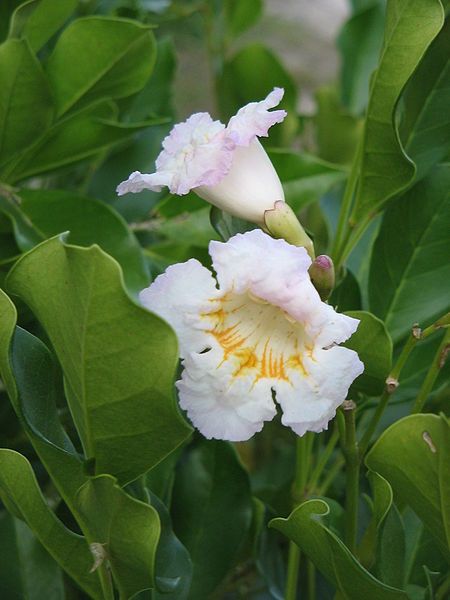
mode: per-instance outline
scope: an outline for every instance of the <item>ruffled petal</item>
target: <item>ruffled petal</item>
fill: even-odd
[[[172,178],[172,173],[161,171],[151,174],[143,174],[136,170],[135,172],[131,173],[128,179],[120,183],[116,190],[119,196],[121,196],[127,193],[138,193],[146,189],[158,192],[165,186],[170,186]]]
[[[328,350],[316,350],[313,358],[305,358],[304,362],[307,373],[303,378],[299,373],[292,376],[291,383],[277,382],[276,387],[276,398],[283,410],[282,423],[288,426],[299,435],[303,435],[308,431],[319,432],[328,428],[328,423],[335,415],[337,408],[346,398],[350,385],[365,369],[356,352],[342,347],[334,347]]]
[[[171,194],[184,195],[194,188],[200,186],[212,186],[218,183],[228,172],[232,163],[235,144],[226,134],[225,127],[220,121],[213,121],[209,113],[195,113],[185,121],[174,126],[170,133],[163,141],[163,149],[156,161],[157,170],[172,173],[172,179],[169,186]]]
[[[180,405],[187,413],[194,426],[208,439],[220,439],[232,441],[245,441],[261,430],[265,421],[272,420],[276,413],[276,408],[272,400],[270,382],[262,380],[254,384],[251,378],[232,378],[232,365],[227,363],[211,368],[211,361],[206,357],[209,353],[195,357],[191,356],[184,363],[185,368],[182,374],[182,379],[177,382]],[[201,366],[202,357],[205,357],[205,363]]]
[[[299,304],[320,303],[320,298],[310,281],[308,271],[311,261],[305,249],[288,244],[285,240],[273,238],[258,229],[242,234],[237,234],[224,243],[212,241],[209,246],[209,252],[213,260],[213,265],[221,289],[226,290],[232,289],[236,293],[242,293],[248,290],[256,296],[283,308],[287,309],[294,300]]]
[[[201,315],[213,311],[215,306],[215,300],[221,296],[216,287],[216,283],[209,270],[202,266],[195,258],[186,262],[170,266],[165,273],[159,275],[151,285],[140,293],[140,300],[142,305],[166,320],[174,329],[178,337],[181,357],[193,351],[200,352],[210,346],[211,336],[206,332],[210,323]]]
[[[267,136],[269,128],[275,124],[283,121],[287,114],[285,110],[280,110],[269,112],[269,109],[276,106],[280,103],[285,91],[281,88],[274,88],[265,99],[259,102],[252,102],[241,108],[236,115],[231,118],[228,124],[227,129],[228,135],[233,138],[236,144],[242,146],[246,146],[258,136]]]

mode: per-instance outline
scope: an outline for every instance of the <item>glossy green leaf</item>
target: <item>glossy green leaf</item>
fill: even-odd
[[[115,119],[116,108],[110,101],[98,103],[74,114],[56,123],[18,158],[5,167],[5,180],[14,183],[36,175],[56,170],[77,163],[101,152],[120,142],[128,139],[136,133],[160,121],[154,121],[139,123],[118,123]]]
[[[101,98],[124,98],[138,91],[144,86],[152,71],[155,58],[155,42],[149,27],[129,20],[105,17],[91,16],[74,21],[62,33],[48,62],[47,70],[54,94],[59,117],[75,106],[85,105]]]
[[[285,194],[286,200],[296,212],[311,203],[318,200],[334,185],[345,180],[346,174],[339,166],[331,164],[311,155],[283,150],[272,150],[269,155],[282,183]]]
[[[427,173],[433,165],[446,158],[450,149],[450,122],[448,118],[448,106],[450,102],[450,18],[446,23],[429,48],[402,95],[403,102],[399,107],[402,119],[399,130],[401,140],[407,154],[413,159],[417,166],[416,178],[420,178]]]
[[[381,527],[388,514],[393,502],[393,492],[389,483],[376,472],[368,471],[367,478],[369,479],[373,497],[368,500],[372,511],[371,518],[358,548],[358,555],[362,564],[371,571],[376,561],[376,554]]]
[[[260,17],[262,12],[263,6],[262,0],[245,0],[243,3],[242,0],[225,0],[224,4],[225,16],[228,33],[233,37],[238,36],[254,24]]]
[[[123,484],[134,479],[157,463],[189,436],[190,428],[180,416],[173,400],[173,380],[177,359],[177,345],[174,333],[161,319],[134,303],[124,292],[119,265],[98,247],[82,248],[65,244],[58,238],[53,238],[35,248],[18,261],[8,278],[8,289],[27,303],[47,333],[64,372],[66,394],[87,458],[95,460],[95,472],[115,475]]]
[[[101,592],[97,574],[89,572],[93,562],[92,556],[87,543],[85,539],[66,528],[56,517],[47,504],[40,490],[30,463],[20,454],[12,450],[0,449],[0,496],[9,509],[14,509],[15,516],[20,516],[28,525],[45,548],[67,573],[93,598],[101,600],[103,596]]]
[[[251,522],[252,505],[248,478],[232,447],[224,442],[203,440],[191,449],[180,463],[176,476],[173,494],[172,516],[175,532],[189,552],[193,563],[193,577],[189,597],[193,600],[206,599],[221,581],[237,557],[238,552],[244,541]]]
[[[10,19],[14,11],[21,2],[22,4],[21,0],[3,0],[0,4],[0,43],[7,37],[9,24]]]
[[[219,91],[218,100],[222,117],[226,120],[233,115],[244,105],[250,102],[262,100],[275,87],[281,87],[285,88],[285,95],[279,107],[287,109],[288,115],[282,124],[277,125],[270,131],[270,145],[286,145],[298,129],[298,121],[296,113],[297,95],[296,85],[277,57],[267,48],[260,44],[255,43],[245,47],[225,63],[222,76],[219,80]]]
[[[152,600],[184,600],[188,597],[192,576],[192,563],[188,552],[184,546],[173,532],[172,525],[169,512],[161,500],[151,492],[150,499],[151,504],[158,513],[161,524],[161,533],[156,556],[156,587],[162,590],[155,589],[152,594]]]
[[[0,515],[0,596],[5,599],[14,598],[26,598],[30,600],[40,600],[44,597],[49,600],[65,600],[64,587],[61,570],[24,522],[3,511]]]
[[[386,201],[409,185],[414,175],[415,167],[402,150],[394,123],[394,112],[402,90],[418,65],[428,47],[439,32],[444,22],[444,12],[440,0],[389,0],[387,6],[384,42],[378,66],[371,80],[370,95],[362,145],[361,172],[352,219],[356,221],[366,216],[375,214]]]
[[[67,504],[71,507],[73,497],[76,491],[86,480],[82,461],[60,422],[57,410],[58,392],[58,372],[52,356],[45,344],[28,332],[16,326],[17,315],[15,306],[4,292],[0,289],[0,373],[12,404],[39,457],[51,476],[55,485]]]
[[[354,114],[361,114],[366,107],[368,101],[370,76],[377,65],[379,53],[383,42],[384,20],[384,6],[376,0],[353,14],[343,27],[338,38],[338,44],[342,57],[341,80],[343,104]]]
[[[89,480],[80,489],[77,495],[78,508],[89,529],[93,542],[104,545],[115,583],[122,597],[126,599],[130,598],[139,592],[153,587],[156,551],[160,533],[160,524],[158,514],[153,507],[130,496],[118,486],[116,480],[108,475],[100,475]]]
[[[104,203],[74,193],[54,190],[23,190],[20,192],[21,202],[20,209],[32,225],[47,238],[65,231],[69,231],[68,242],[82,246],[88,246],[95,243],[119,262],[123,270],[125,282],[130,290],[137,293],[148,285],[150,277],[139,243],[122,218],[114,210]],[[33,242],[21,249],[27,250],[34,246]]]
[[[441,550],[450,558],[450,487],[448,481],[448,474],[450,470],[450,434],[448,420],[443,416],[417,414],[404,418],[394,424],[381,435],[366,457],[366,464],[389,481],[397,498],[411,507],[430,530],[440,545]]]
[[[53,106],[50,90],[44,73],[41,66],[25,41],[19,40],[9,40],[0,46],[0,69],[2,82],[0,88],[0,166],[10,159],[14,154],[26,147],[49,126],[52,118]]]
[[[448,251],[450,224],[450,204],[449,200],[450,170],[447,166],[440,166],[432,171],[429,176],[417,184],[387,210],[373,248],[369,280],[369,301],[371,311],[385,321],[387,327],[395,343],[407,334],[416,321],[422,326],[428,325],[450,309],[450,265],[448,259]]]
[[[295,509],[287,519],[278,518],[271,521],[270,526],[280,531],[287,537],[295,542],[306,555],[310,558],[317,568],[335,588],[344,599],[363,598],[367,600],[408,600],[406,593],[401,590],[386,585],[371,575],[357,560],[343,543],[326,525],[324,518],[329,512],[329,505],[322,500],[308,500]]]
[[[365,311],[347,311],[346,314],[361,320],[357,330],[352,336],[344,345],[356,351],[365,366],[363,374],[358,377],[352,385],[352,389],[374,396],[381,394],[385,386],[385,381],[390,371],[392,362],[392,342],[390,337],[383,322],[372,314]]]
[[[17,38],[26,39],[34,52],[38,52],[42,47],[64,24],[75,9],[77,4],[76,0],[59,0],[56,2],[53,0],[29,0],[18,7],[14,13],[11,20],[9,34],[9,38]]]

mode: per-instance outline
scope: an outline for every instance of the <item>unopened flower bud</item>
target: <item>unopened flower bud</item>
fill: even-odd
[[[322,300],[326,300],[330,296],[335,284],[335,273],[332,259],[326,255],[319,255],[313,262],[309,269],[309,274],[312,282],[319,293]]]
[[[313,243],[306,233],[291,207],[285,202],[281,201],[277,201],[274,205],[273,209],[266,210],[264,214],[264,220],[267,231],[275,238],[281,238],[293,245],[305,248],[313,261],[315,256]]]

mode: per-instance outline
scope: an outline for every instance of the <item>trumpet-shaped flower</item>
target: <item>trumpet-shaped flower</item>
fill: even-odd
[[[251,103],[242,108],[230,120],[227,126],[218,121],[214,121],[208,113],[195,113],[184,122],[175,125],[163,142],[163,149],[156,161],[156,173],[146,174],[135,171],[116,188],[119,195],[131,192],[139,192],[145,189],[159,191],[166,185],[173,194],[183,195],[192,190],[212,204],[234,215],[260,224],[264,223],[264,211],[272,209],[276,201],[284,200],[284,193],[278,176],[267,154],[258,140],[258,136],[267,136],[270,126],[283,121],[287,113],[283,110],[269,111],[282,100],[284,92],[281,88],[275,88],[263,101]]]
[[[177,333],[184,371],[177,384],[180,404],[194,424],[205,437],[235,441],[246,440],[262,429],[264,423],[276,415],[276,402],[282,407],[282,423],[301,435],[308,431],[321,432],[334,416],[337,408],[345,399],[349,386],[363,370],[363,365],[354,351],[337,345],[350,337],[357,328],[359,320],[338,313],[321,300],[307,273],[312,261],[304,248],[292,246],[282,239],[274,239],[258,229],[242,234],[237,234],[225,243],[211,241],[209,249],[217,279],[195,259],[171,266],[140,294],[142,304],[169,322]]]

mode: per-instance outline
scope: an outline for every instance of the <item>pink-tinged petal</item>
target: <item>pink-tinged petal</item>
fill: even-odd
[[[343,347],[334,347],[328,350],[317,349],[314,354],[314,359],[305,357],[304,362],[307,376],[295,375],[292,379],[292,384],[280,382],[276,384],[276,398],[283,409],[282,423],[290,427],[297,435],[302,435],[308,431],[319,432],[327,428],[329,422],[335,415],[337,409],[346,398],[350,385],[365,369],[356,352]]]
[[[259,102],[252,102],[241,108],[236,115],[231,118],[228,124],[227,129],[228,135],[233,138],[236,144],[242,146],[246,146],[258,136],[267,136],[269,128],[275,124],[283,121],[287,114],[285,110],[279,110],[270,112],[269,109],[278,105],[284,94],[283,88],[276,88],[263,100]]]
[[[231,441],[245,441],[261,430],[265,421],[272,420],[276,413],[276,409],[271,397],[270,384],[262,381],[253,386],[250,379],[231,379],[232,374],[229,368],[219,367],[198,377],[192,363],[189,367],[185,365],[181,380],[177,382],[180,405],[187,413],[194,426],[208,439],[221,439]]]
[[[136,170],[135,172],[131,173],[128,179],[120,183],[116,190],[119,196],[121,196],[127,193],[138,193],[145,189],[148,189],[157,192],[161,191],[162,187],[166,186],[170,186],[172,178],[171,172],[160,171],[152,174],[143,174]]]
[[[191,189],[200,186],[211,186],[217,184],[228,172],[232,163],[235,144],[227,137],[224,125],[218,121],[213,121],[208,113],[197,113],[189,117],[185,122],[175,125],[168,136],[163,140],[163,149],[156,161],[157,171],[172,172],[172,179],[169,186],[171,193],[181,195],[187,194]]]
[[[320,298],[310,282],[308,271],[311,261],[305,249],[288,244],[285,240],[273,238],[258,229],[242,234],[237,234],[224,243],[212,241],[209,246],[209,252],[213,260],[213,265],[221,289],[226,290],[232,289],[236,293],[242,293],[248,290],[257,297],[277,305],[284,309],[289,308],[292,303],[303,304],[320,303]],[[298,301],[298,292],[302,293],[302,301]]]
[[[214,300],[220,296],[220,292],[216,289],[216,283],[209,270],[202,266],[200,262],[195,259],[191,259],[187,262],[170,266],[164,274],[159,275],[151,285],[140,293],[140,300],[143,306],[160,316],[170,324],[177,334],[180,348],[180,356],[184,356],[193,351],[200,352],[209,346],[209,336],[205,331],[209,328],[209,323],[201,314],[214,310]]]

